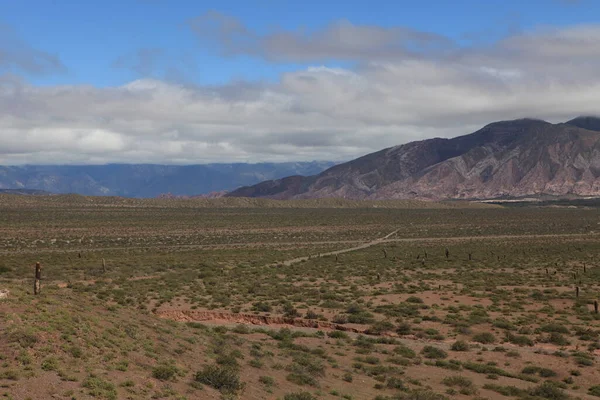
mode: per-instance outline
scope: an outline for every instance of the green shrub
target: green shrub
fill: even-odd
[[[442,383],[450,387],[459,387],[459,393],[466,395],[473,395],[477,393],[477,389],[473,383],[470,379],[462,376],[450,376],[452,377],[447,377],[443,379]]]
[[[385,386],[389,389],[404,390],[405,388],[404,383],[398,378],[393,377],[389,377]]]
[[[551,324],[547,324],[540,327],[540,331],[550,333],[556,333],[569,334],[570,332],[568,328],[567,328],[563,325],[556,323],[549,323]]]
[[[508,330],[514,330],[515,328],[514,324],[504,319],[498,319],[494,321],[493,320],[492,326],[496,327],[497,328]]]
[[[415,296],[409,296],[405,301],[405,302],[417,304],[421,304],[425,302],[420,298]]]
[[[285,303],[283,307],[283,313],[285,317],[291,318],[295,318],[300,316],[300,315],[297,309],[293,307],[294,306],[290,303]]]
[[[473,371],[477,373],[486,374],[492,374],[509,377],[514,377],[514,375],[494,365],[485,364],[472,362],[467,362],[463,363],[463,368]]]
[[[594,361],[593,360],[589,355],[584,353],[578,352],[573,355],[575,361],[578,366],[590,366],[594,365]]]
[[[103,398],[109,400],[117,400],[117,394],[115,386],[113,384],[93,375],[91,375],[83,381],[82,386],[88,389],[91,396],[96,397]]]
[[[528,336],[520,335],[516,335],[509,333],[507,335],[507,341],[514,344],[521,346],[533,346],[533,342]]]
[[[410,324],[405,322],[403,322],[398,325],[396,329],[396,333],[399,335],[408,335],[412,332],[412,328]]]
[[[396,346],[393,350],[393,352],[403,357],[412,359],[416,357],[416,355],[415,351],[404,345],[398,345],[400,346]]]
[[[527,391],[513,386],[504,386],[492,384],[485,384],[483,387],[484,389],[494,391],[508,397],[524,397],[527,395]]]
[[[492,333],[488,332],[483,332],[473,336],[473,341],[478,342],[484,344],[491,344],[496,342],[496,338],[495,337]]]
[[[83,354],[83,352],[81,348],[77,346],[73,346],[69,348],[69,350],[70,354],[75,358],[81,358]]]
[[[416,389],[418,390],[413,390],[406,392],[401,392],[393,396],[393,400],[447,400],[448,398],[441,394],[435,392],[431,390],[423,389]]]
[[[237,359],[238,355],[233,352],[229,352],[231,353],[223,354],[219,354],[216,359],[215,362],[220,365],[229,367],[234,368],[238,368],[239,366]]]
[[[591,387],[588,389],[588,394],[595,396],[600,397],[600,385],[596,385]]]
[[[533,396],[551,400],[567,400],[569,397],[555,382],[547,381],[540,385],[533,388],[529,390],[529,395]]]
[[[560,346],[566,346],[570,344],[569,340],[568,340],[560,333],[552,332],[548,338],[548,342]]]
[[[434,366],[439,367],[446,369],[452,370],[459,371],[462,369],[462,365],[459,361],[455,360],[446,361],[444,360],[436,360]]]
[[[288,381],[296,384],[302,386],[306,385],[311,386],[317,387],[318,383],[316,379],[312,376],[305,373],[299,372],[292,372],[285,377]]]
[[[328,337],[336,339],[349,339],[349,338],[348,334],[342,331],[335,330],[337,331],[328,332],[327,335]]]
[[[173,365],[169,365],[163,364],[165,365],[160,365],[153,368],[152,373],[153,378],[165,381],[174,379],[178,375],[179,371],[177,367]]]
[[[391,322],[387,321],[377,321],[368,328],[366,332],[368,334],[375,335],[379,335],[385,332],[386,332],[390,331],[394,329],[394,325]]]
[[[348,323],[348,319],[346,315],[342,314],[336,314],[332,319],[332,321],[333,323],[342,325]]]
[[[259,382],[267,386],[271,386],[275,384],[275,379],[269,376],[260,376],[259,378]]]
[[[284,395],[284,400],[317,400],[317,398],[310,393],[308,392],[301,392],[297,393],[291,393]]]
[[[58,360],[53,357],[49,357],[44,360],[43,360],[41,364],[41,368],[46,371],[56,371],[58,368]]]
[[[456,351],[467,351],[469,350],[469,346],[467,342],[462,340],[457,340],[459,341],[454,342],[451,347],[451,350]]]
[[[202,370],[196,373],[195,377],[195,381],[205,384],[218,390],[224,393],[234,393],[239,391],[245,386],[241,382],[237,369],[228,366],[214,365],[206,365]]]
[[[242,324],[238,324],[237,326],[233,328],[232,332],[239,334],[249,334],[250,332],[250,328],[246,325]]]
[[[523,374],[531,375],[534,374],[539,374],[539,376],[544,377],[553,377],[557,375],[556,372],[550,369],[541,367],[533,366],[526,366],[522,371]]]
[[[447,357],[448,355],[445,351],[436,347],[430,346],[426,346],[422,349],[421,353],[425,358],[434,359],[443,359]]]
[[[3,379],[17,381],[19,378],[18,372],[14,370],[10,369],[8,370],[7,370],[0,372],[0,379]]]
[[[348,315],[347,319],[349,323],[360,324],[368,324],[373,322],[374,320],[373,314],[370,313],[365,311],[360,313]]]
[[[22,330],[18,330],[11,333],[8,338],[9,342],[18,343],[21,347],[26,348],[33,347],[38,341],[37,335],[30,331]]]

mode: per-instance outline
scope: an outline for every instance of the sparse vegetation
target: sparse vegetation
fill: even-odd
[[[200,371],[195,374],[195,381],[205,384],[218,390],[224,393],[235,393],[241,390],[245,385],[240,381],[239,372],[235,369],[229,366],[207,365]]]
[[[547,208],[498,210],[481,206],[440,205],[438,209],[353,208],[201,208],[191,201],[96,199],[78,198],[16,199],[0,195],[0,289],[10,290],[10,297],[0,300],[0,393],[9,398],[49,398],[47,387],[37,387],[28,395],[34,377],[58,380],[59,393],[66,398],[117,399],[233,397],[308,399],[315,398],[358,398],[440,400],[458,394],[474,396],[483,388],[511,397],[565,400],[566,394],[599,396],[600,389],[593,384],[600,330],[593,302],[599,298],[600,270],[591,257],[600,250],[596,234],[590,232],[595,210]],[[384,236],[399,229],[385,243],[386,257],[382,257],[382,243],[333,256],[328,254]],[[43,266],[43,289],[33,302],[32,268],[38,260]]]

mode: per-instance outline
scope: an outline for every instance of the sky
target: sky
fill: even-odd
[[[61,0],[0,0],[0,165],[138,163],[191,164],[214,162],[342,161],[409,141],[468,134],[493,121],[529,117],[561,122],[579,115],[599,115],[600,93],[600,0],[419,0],[321,1],[255,0],[117,0],[91,1]]]

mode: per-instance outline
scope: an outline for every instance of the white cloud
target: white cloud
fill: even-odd
[[[316,159],[344,160],[400,143],[437,136],[446,137],[469,133],[490,122],[523,117],[536,117],[556,122],[582,114],[598,114],[600,101],[600,77],[597,73],[600,62],[600,26],[580,26],[560,30],[545,29],[506,38],[487,47],[457,48],[449,46],[437,53],[415,48],[398,50],[395,57],[382,56],[383,51],[369,49],[381,40],[380,50],[392,42],[388,29],[381,33],[375,28],[354,44],[349,33],[342,33],[336,42],[330,28],[318,34],[333,53],[357,60],[357,66],[351,69],[329,68],[326,63],[315,61],[311,67],[283,74],[277,83],[236,82],[220,86],[195,86],[151,79],[141,79],[120,87],[99,88],[81,85],[75,86],[35,87],[13,76],[0,77],[0,164],[137,162],[180,163],[311,160]],[[299,58],[326,54],[322,43],[310,36],[294,38],[295,46],[269,57]],[[226,24],[242,40],[254,41],[254,34],[230,19]],[[406,35],[402,30],[394,30],[394,35]]]

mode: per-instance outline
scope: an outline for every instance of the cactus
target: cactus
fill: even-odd
[[[38,262],[36,262],[35,269],[34,291],[34,295],[38,295],[40,293],[41,289],[41,264]]]
[[[472,253],[468,253],[468,258],[470,262],[472,259]]]
[[[580,290],[579,286],[576,286],[576,297],[579,297],[580,291]]]
[[[447,247],[445,250],[445,256],[448,260],[449,256],[449,250]]]
[[[106,271],[106,262],[104,258],[102,258],[102,270],[104,274]]]
[[[598,314],[599,313],[598,302],[596,299],[594,302],[594,310],[595,314]]]

